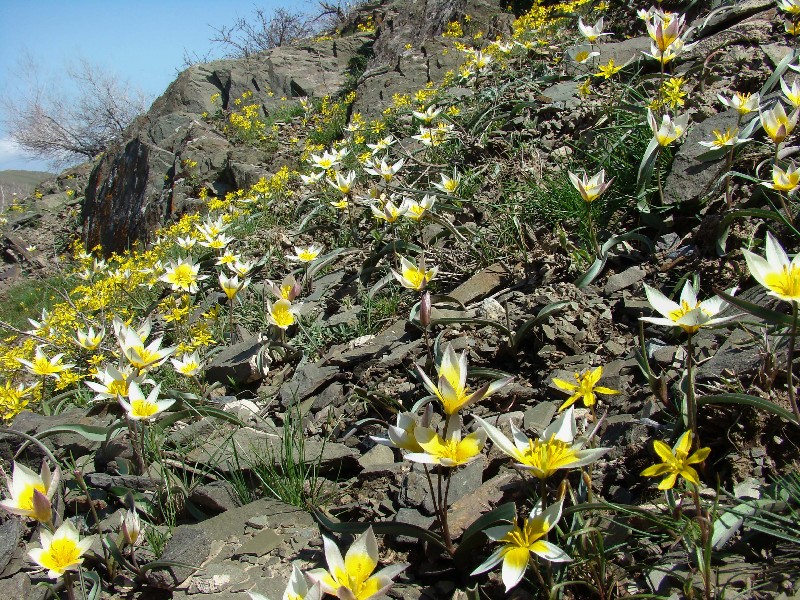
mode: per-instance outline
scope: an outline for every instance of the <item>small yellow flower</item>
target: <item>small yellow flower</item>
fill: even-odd
[[[51,518],[51,512],[50,501],[59,485],[59,470],[52,474],[47,464],[43,460],[40,475],[21,464],[14,462],[12,476],[8,481],[8,498],[0,502],[0,507],[13,514],[35,519],[41,522],[48,522]],[[38,492],[38,501],[36,497]]]
[[[615,65],[614,59],[609,59],[608,63],[604,65],[600,65],[598,68],[598,73],[595,74],[595,76],[602,77],[606,79],[610,79],[614,75],[623,69],[625,65]]]
[[[699,485],[700,481],[696,470],[689,465],[703,463],[710,453],[710,448],[706,447],[698,449],[695,453],[689,455],[692,445],[693,435],[691,431],[687,431],[679,439],[672,450],[667,444],[659,440],[654,441],[654,450],[663,462],[649,467],[642,471],[641,475],[647,477],[664,477],[657,487],[662,490],[673,489],[678,476],[695,485]]]
[[[306,247],[294,247],[295,254],[286,256],[290,260],[305,263],[309,263],[317,259],[322,250],[322,246],[314,244],[312,244]]]
[[[793,111],[788,117],[782,104],[779,102],[770,110],[762,111],[760,116],[763,129],[774,143],[778,144],[782,142],[791,134],[798,122],[798,110]]]
[[[174,404],[175,400],[157,400],[161,388],[161,384],[156,385],[146,398],[136,382],[131,382],[129,388],[128,401],[120,396],[119,401],[127,413],[128,418],[134,420],[142,420],[146,421],[155,418],[161,413]]]
[[[467,352],[458,355],[453,348],[452,344],[448,343],[437,366],[438,385],[434,384],[428,376],[419,368],[418,372],[427,390],[439,399],[446,414],[451,416],[466,407],[487,397],[512,381],[513,377],[499,379],[472,392],[466,385],[467,373]]]
[[[553,378],[553,383],[560,389],[571,393],[572,395],[559,407],[559,411],[563,410],[575,403],[578,399],[582,399],[585,406],[592,407],[596,402],[596,394],[613,395],[621,394],[616,390],[596,385],[602,375],[602,366],[599,366],[592,370],[588,370],[582,374],[575,372],[574,376],[576,380],[576,385],[558,378]]]
[[[530,439],[512,423],[511,428],[513,441],[508,438],[496,427],[477,416],[475,418],[482,426],[498,449],[516,461],[515,466],[520,469],[526,470],[539,479],[547,479],[559,470],[577,468],[594,462],[607,452],[610,448],[595,448],[583,449],[586,441],[575,437],[577,429],[574,414],[574,407],[569,407],[566,411],[560,414],[542,433],[538,439]]]

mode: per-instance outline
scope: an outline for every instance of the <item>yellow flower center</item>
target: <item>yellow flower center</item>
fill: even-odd
[[[290,285],[287,284],[280,287],[280,294],[283,299],[285,299],[289,300],[290,298],[291,293],[294,286]]]
[[[318,256],[319,252],[317,251],[313,251],[306,249],[299,252],[297,256],[300,261],[307,262],[313,261]]]
[[[427,273],[422,270],[414,268],[408,268],[403,270],[402,277],[412,284],[412,289],[417,290],[421,290],[428,281]]]
[[[168,282],[182,289],[189,289],[195,282],[195,274],[193,268],[187,264],[180,264],[168,274],[167,278]]]
[[[453,179],[449,179],[444,182],[443,187],[449,192],[454,192],[457,188],[459,184],[458,180]]]
[[[676,322],[688,313],[697,308],[700,304],[698,301],[695,306],[690,306],[688,302],[682,301],[680,305],[680,308],[670,312],[669,315],[670,320]]]
[[[781,272],[773,272],[766,275],[765,280],[767,287],[779,296],[783,298],[800,299],[800,267],[796,266],[785,265]]]
[[[580,63],[581,63],[587,60],[589,56],[589,52],[587,51],[579,51],[575,56],[575,60]]]
[[[516,527],[502,538],[501,542],[517,547],[530,550],[539,539],[545,535],[545,521],[535,521],[531,523],[526,522],[523,528]]]
[[[128,397],[128,384],[126,380],[112,380],[107,387],[109,394],[115,395],[123,397]]]
[[[295,321],[294,315],[286,305],[276,305],[273,309],[271,315],[278,327],[285,328],[291,326]]]
[[[199,362],[191,361],[184,364],[179,368],[179,372],[185,375],[192,375],[200,367]]]
[[[29,484],[25,486],[18,498],[17,504],[20,509],[28,511],[34,511],[33,502],[34,491],[38,491],[43,494],[47,494],[43,484]]]
[[[66,539],[58,539],[53,541],[49,549],[41,555],[40,562],[43,567],[58,573],[63,573],[68,566],[81,562],[81,556],[79,548],[72,540]]]
[[[577,455],[570,445],[553,437],[546,441],[538,440],[529,440],[529,447],[521,452],[519,458],[521,463],[527,465],[534,467],[542,472],[541,478],[547,478],[559,469],[564,467],[577,460]]]
[[[131,349],[129,360],[132,365],[138,369],[143,369],[159,361],[161,358],[158,353],[150,351],[142,345]]]
[[[712,144],[716,147],[719,148],[725,145],[733,139],[735,134],[729,129],[724,133],[720,132],[720,130],[714,130],[712,134],[716,137]]]
[[[145,400],[134,400],[131,404],[131,415],[135,417],[146,418],[150,417],[160,411],[159,410],[158,404]]]
[[[34,374],[45,376],[46,375],[55,374],[60,372],[64,369],[57,362],[54,366],[46,357],[40,357],[32,361],[33,369]]]
[[[325,582],[334,589],[341,587],[349,589],[356,600],[363,600],[376,594],[379,589],[379,580],[375,578],[370,579],[369,575],[374,567],[374,563],[367,558],[363,561],[363,566],[357,565],[353,565],[354,562],[351,558],[349,568],[347,571],[340,569],[335,570],[332,577],[327,577]],[[348,571],[355,571],[351,575]]]

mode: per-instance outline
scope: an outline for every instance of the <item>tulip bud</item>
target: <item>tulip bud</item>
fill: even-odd
[[[32,501],[33,514],[31,516],[38,521],[46,523],[52,520],[52,508],[51,503],[47,496],[38,490],[34,490]]]
[[[429,292],[425,291],[422,296],[420,303],[420,312],[419,316],[421,324],[426,328],[429,327],[431,320],[431,297]]]
[[[426,428],[430,427],[431,422],[433,413],[433,405],[430,403],[428,403],[425,408],[420,421],[420,426]]]
[[[126,543],[134,546],[141,532],[141,521],[134,507],[126,511],[124,516],[121,515],[121,533]]]

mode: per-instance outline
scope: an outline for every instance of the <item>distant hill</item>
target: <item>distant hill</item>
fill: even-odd
[[[7,203],[12,194],[16,193],[20,196],[30,194],[39,183],[55,176],[55,174],[41,171],[13,170],[2,170],[0,173],[0,201],[1,203],[4,199]]]

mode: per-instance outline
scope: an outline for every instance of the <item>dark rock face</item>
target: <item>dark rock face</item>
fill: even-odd
[[[152,152],[150,146],[137,137],[128,142],[117,151],[111,151],[104,156],[93,170],[88,183],[83,208],[83,236],[88,249],[101,244],[106,253],[123,251],[131,241],[144,238],[150,230],[161,222],[162,213],[152,201],[153,197],[159,198],[163,184],[163,173],[173,165],[161,157],[158,150]],[[156,173],[161,174],[161,186],[154,180]]]

